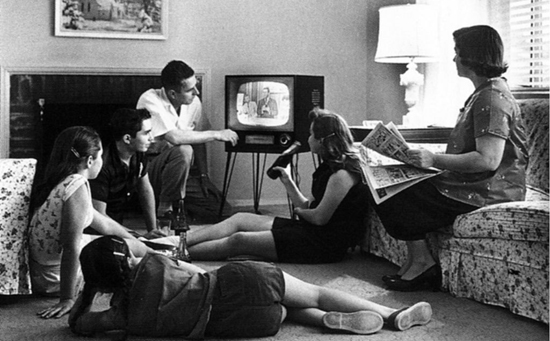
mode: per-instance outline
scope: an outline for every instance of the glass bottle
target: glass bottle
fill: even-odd
[[[191,262],[191,258],[187,247],[186,234],[189,229],[189,226],[186,219],[183,200],[179,200],[178,211],[176,214],[175,231],[175,235],[179,235],[179,244],[175,252],[175,257],[180,260],[187,262]]]

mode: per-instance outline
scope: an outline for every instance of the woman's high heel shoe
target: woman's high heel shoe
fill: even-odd
[[[396,280],[401,278],[401,275],[396,274],[394,275],[386,275],[382,276],[382,279],[384,283],[392,282]]]
[[[418,276],[411,280],[405,280],[401,278],[396,279],[386,282],[386,284],[391,290],[408,292],[411,291],[416,291],[428,289],[432,289],[434,291],[438,291],[440,287],[441,283],[441,271],[439,265],[435,264],[435,265],[431,267]]]

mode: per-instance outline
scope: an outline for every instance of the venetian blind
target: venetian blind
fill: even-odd
[[[493,24],[500,32],[504,41],[509,69],[505,75],[511,86],[515,88],[534,89],[548,88],[550,84],[550,56],[549,52],[550,46],[550,0],[499,0],[494,3],[493,11]]]

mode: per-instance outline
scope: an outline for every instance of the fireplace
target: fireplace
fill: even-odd
[[[38,162],[38,170],[42,172],[48,158],[55,139],[62,130],[68,127],[76,125],[85,125],[93,127],[101,135],[104,145],[108,143],[110,139],[108,124],[111,115],[116,109],[125,107],[134,108],[140,95],[148,89],[161,87],[160,82],[159,72],[134,75],[130,74],[102,74],[98,75],[84,74],[42,74],[20,73],[10,75],[9,158],[36,158]]]
[[[0,157],[21,158],[34,158],[38,160],[37,178],[41,178],[55,139],[64,128],[76,125],[87,125],[96,129],[102,137],[104,145],[110,141],[108,123],[112,114],[116,109],[125,107],[134,108],[140,95],[149,88],[160,88],[160,70],[143,69],[129,70],[65,69],[7,69],[0,67],[0,94],[3,98],[0,102]],[[203,198],[196,176],[195,182],[189,181],[186,207],[190,214],[190,220],[196,223],[216,223],[219,202],[212,196],[208,199]],[[203,113],[209,113],[208,101],[203,100],[208,92],[208,70],[196,70],[197,84],[203,103]],[[231,205],[224,203],[224,216],[231,214]],[[190,191],[189,186],[194,186]]]

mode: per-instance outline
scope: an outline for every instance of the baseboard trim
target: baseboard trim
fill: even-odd
[[[288,205],[288,203],[287,199],[262,199],[259,203],[260,207],[264,205]],[[228,200],[229,204],[233,207],[238,207],[253,206],[255,202],[251,199],[247,199],[245,200]]]

